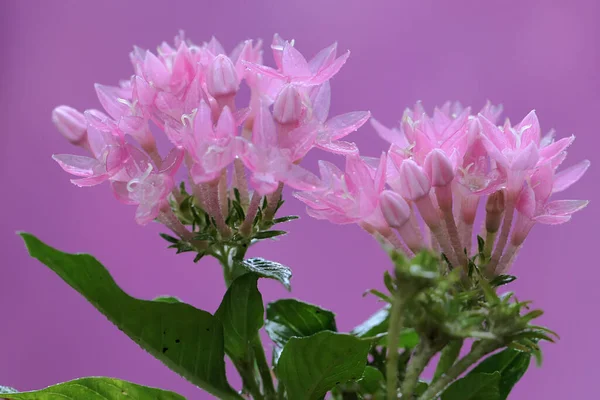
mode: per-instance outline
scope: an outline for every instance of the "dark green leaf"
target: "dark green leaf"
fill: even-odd
[[[390,306],[386,304],[386,306],[379,310],[368,318],[368,319],[356,327],[350,333],[359,337],[372,337],[377,335],[388,331],[389,317],[389,312]]]
[[[481,236],[477,235],[478,251],[479,254],[483,254],[484,248],[485,243],[483,238]]]
[[[3,398],[9,399],[52,400],[68,399],[79,400],[120,400],[125,398],[129,398],[133,400],[185,400],[183,397],[175,393],[158,389],[138,385],[128,382],[111,378],[97,377],[83,378],[55,385],[41,390],[25,392],[2,392],[2,388],[0,385],[0,392]]]
[[[356,381],[363,375],[370,347],[370,343],[354,336],[326,331],[307,337],[301,338],[295,337],[290,339],[284,348],[278,362],[277,369],[278,376],[286,388],[289,400],[315,400],[320,399],[331,389],[336,385],[352,380]]]
[[[438,362],[434,376],[434,379],[436,379],[444,374],[454,363],[457,359],[460,353],[463,343],[463,339],[457,339],[451,341],[443,350],[439,361]]]
[[[325,310],[317,306],[299,301],[294,299],[283,299],[270,303],[267,307],[267,319],[265,327],[269,336],[274,342],[280,346],[284,346],[287,341],[293,337],[302,337],[309,336],[322,331],[336,331],[335,316],[331,311]]]
[[[370,289],[363,295],[371,294],[377,297],[386,302],[391,304],[392,303],[392,299],[387,295],[380,291],[375,289]]]
[[[499,389],[498,388],[501,376],[501,375],[498,371],[493,373],[470,373],[463,378],[456,381],[446,389],[441,396],[441,400],[500,400]]]
[[[182,302],[179,298],[172,296],[159,296],[152,300],[157,302],[176,303],[182,303]]]
[[[414,329],[410,328],[404,328],[400,333],[398,344],[398,347],[408,349],[413,349],[419,343],[420,339],[418,333]],[[373,338],[378,345],[387,346],[387,333],[382,333]],[[368,337],[364,339],[369,339]]]
[[[499,383],[499,400],[505,400],[514,386],[522,377],[529,367],[531,356],[527,353],[512,349],[506,349],[487,358],[476,366],[471,373],[488,373],[499,372],[501,375]]]
[[[257,275],[264,278],[275,279],[284,285],[288,291],[291,290],[291,286],[290,281],[292,276],[292,272],[290,268],[282,264],[261,258],[253,258],[244,260],[241,264],[244,269]]]
[[[359,387],[362,394],[376,394],[382,389],[383,385],[385,379],[383,375],[378,369],[371,366],[366,366],[364,370],[363,375],[358,382]]]
[[[177,244],[180,240],[167,234],[161,233],[159,235],[168,242],[172,243],[173,244]]]
[[[414,393],[416,396],[420,396],[421,395],[426,391],[429,386],[429,383],[425,381],[419,380],[415,388]]]
[[[92,256],[85,254],[67,254],[49,247],[30,234],[23,233],[22,236],[31,255],[46,265],[83,296],[120,329],[143,348],[170,368],[201,388],[216,396],[226,399],[240,399],[239,395],[228,385],[225,373],[223,338],[223,329],[220,321],[209,313],[195,308],[185,303],[170,303],[162,301],[149,301],[133,298],[119,288],[107,270]]]
[[[510,275],[499,275],[490,281],[490,285],[493,287],[497,287],[505,285],[510,283],[518,279],[514,276]]]
[[[261,231],[256,233],[253,237],[255,239],[259,239],[259,240],[271,238],[287,234],[287,232],[286,231],[276,230],[272,230],[268,231]]]
[[[215,315],[223,324],[225,344],[225,350],[230,357],[235,360],[245,360],[251,347],[251,342],[255,337],[260,329],[263,325],[264,309],[261,295],[257,287],[258,276],[252,273],[248,273],[239,277],[233,281],[226,293]]]
[[[298,216],[287,216],[283,217],[277,218],[272,221],[274,225],[275,224],[287,222],[298,219],[300,217]]]

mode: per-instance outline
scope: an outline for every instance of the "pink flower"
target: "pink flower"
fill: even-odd
[[[294,163],[294,161],[303,157],[313,144],[310,135],[317,131],[310,128],[301,127],[291,132],[285,147],[279,145],[274,120],[268,109],[263,105],[258,111],[255,118],[251,141],[240,138],[241,149],[240,156],[246,166],[252,173],[251,181],[258,193],[262,195],[274,192],[281,183],[285,183],[294,188],[301,190],[315,190],[319,184],[318,178],[311,173]]]
[[[74,108],[67,106],[59,106],[54,109],[52,113],[52,120],[59,131],[70,143],[84,148],[88,148],[87,137],[87,122],[85,116]]]
[[[124,203],[138,206],[135,217],[137,222],[142,225],[146,224],[156,218],[163,208],[169,207],[167,198],[174,186],[173,176],[181,164],[183,157],[183,151],[176,148],[172,150],[162,163],[161,169],[157,168],[146,154],[130,145],[126,145],[129,156],[120,175],[112,181],[112,189],[118,200]]]

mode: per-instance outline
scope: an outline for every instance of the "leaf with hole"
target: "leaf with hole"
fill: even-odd
[[[228,384],[225,373],[223,334],[223,329],[219,320],[208,312],[197,309],[185,303],[140,300],[130,296],[117,285],[107,270],[92,256],[85,254],[70,254],[61,252],[46,245],[32,235],[23,232],[22,236],[32,257],[36,258],[51,269],[68,284],[81,294],[95,307],[141,347],[177,373],[208,392],[223,399],[240,399],[239,395]]]

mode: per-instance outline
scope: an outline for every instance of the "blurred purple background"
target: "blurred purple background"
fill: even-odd
[[[111,376],[176,391],[192,399],[210,399],[139,348],[48,269],[28,257],[15,231],[25,229],[62,250],[93,253],[108,267],[118,283],[131,294],[145,299],[170,293],[213,313],[224,291],[220,269],[211,259],[194,265],[189,256],[175,256],[158,236],[159,226],[141,227],[133,221],[134,208],[116,203],[107,186],[79,190],[50,158],[51,154],[73,151],[51,125],[50,114],[55,105],[68,104],[80,109],[98,107],[92,83],[114,84],[132,73],[127,55],[134,44],[153,49],[163,40],[170,41],[180,28],[198,43],[216,35],[229,50],[242,39],[261,37],[269,43],[274,32],[297,40],[297,47],[308,56],[337,39],[342,50],[352,49],[352,57],[333,82],[333,114],[366,108],[388,126],[399,120],[403,109],[421,99],[429,109],[451,98],[478,108],[488,99],[505,104],[505,114],[515,121],[535,107],[545,130],[556,128],[559,136],[578,135],[565,166],[587,157],[596,163],[581,182],[568,191],[567,197],[594,201],[569,224],[558,227],[536,226],[513,271],[520,278],[513,288],[521,299],[531,299],[547,312],[542,321],[562,335],[558,345],[544,345],[545,361],[542,369],[532,367],[510,399],[588,399],[597,396],[599,273],[594,257],[599,211],[595,183],[600,177],[594,146],[600,146],[597,119],[600,108],[600,4],[594,0],[554,0],[485,2],[465,1],[325,1],[179,1],[175,2],[121,1],[100,2],[19,0],[0,2],[0,89],[2,213],[0,236],[0,384],[28,390],[83,376]],[[377,244],[355,226],[337,226],[305,217],[288,225],[290,234],[277,242],[263,244],[250,252],[291,265],[294,271],[292,295],[338,312],[338,327],[347,331],[379,307],[374,298],[360,296],[367,289],[381,286],[381,276],[390,263]],[[365,155],[378,155],[385,146],[369,126],[350,137],[360,144]],[[276,282],[261,283],[265,302],[289,295]],[[285,212],[303,215],[303,207],[289,196]],[[312,153],[304,164],[313,168],[320,154]]]

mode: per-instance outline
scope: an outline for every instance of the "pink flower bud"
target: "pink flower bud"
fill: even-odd
[[[301,95],[295,87],[291,85],[285,85],[276,97],[273,107],[273,116],[275,120],[281,124],[297,123],[301,118],[303,109]]]
[[[441,149],[434,149],[426,156],[424,163],[424,169],[427,175],[429,176],[432,186],[437,187],[445,186],[451,183],[454,177],[454,169],[450,160]]]
[[[87,139],[87,124],[85,116],[74,108],[67,106],[59,106],[52,111],[52,121],[63,136],[72,144],[80,146],[85,146]]]
[[[487,232],[494,233],[498,231],[500,227],[503,215],[505,208],[504,192],[500,190],[489,196],[486,205],[486,219],[485,223]]]
[[[393,191],[385,190],[380,194],[380,200],[381,210],[386,221],[392,228],[398,229],[405,225],[410,220],[411,210],[409,205],[400,195]]]
[[[425,196],[430,192],[431,186],[428,178],[423,169],[412,160],[408,159],[404,160],[400,168],[400,187],[401,191],[400,194],[406,199],[415,201]]]
[[[212,96],[217,97],[235,94],[239,88],[239,83],[234,63],[226,56],[221,54],[215,57],[208,70],[207,77],[207,87],[208,91]]]

